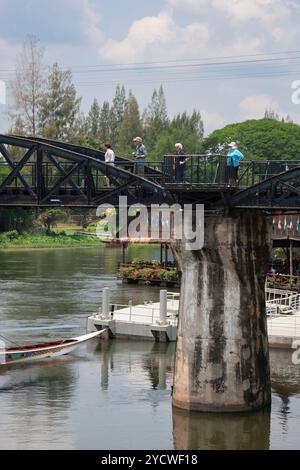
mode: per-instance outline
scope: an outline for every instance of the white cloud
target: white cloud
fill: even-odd
[[[276,2],[278,0],[212,0],[212,5],[217,9],[224,11],[228,16],[236,19],[242,21],[254,19],[258,19],[260,20],[273,13],[272,3]]]
[[[259,94],[255,95],[250,95],[241,101],[239,106],[242,113],[241,116],[241,120],[254,119],[259,119],[263,118],[266,110],[272,110],[278,115],[279,119],[286,119],[288,115],[289,117],[293,122],[298,123],[300,122],[300,113],[294,112],[289,107],[289,110],[283,110],[280,106],[278,102],[270,95],[266,94]]]
[[[161,12],[156,16],[149,16],[133,22],[125,39],[121,41],[108,40],[100,50],[100,55],[106,59],[113,61],[131,62],[146,59],[148,60],[154,57],[156,59],[180,57],[187,55],[190,57],[194,54],[199,55],[199,51],[204,49],[210,36],[208,24],[198,22],[189,24],[185,27],[178,26],[174,21],[170,12],[165,10]]]
[[[207,0],[167,0],[167,5],[176,9],[181,10],[190,11],[194,13],[203,13],[203,9],[204,7],[209,5],[211,1]]]
[[[95,9],[89,0],[81,0],[79,4],[79,8],[82,8],[82,12],[81,16],[80,23],[82,30],[83,35],[88,39],[95,45],[99,47],[102,42],[104,41],[105,37],[100,27],[100,17],[97,13]]]
[[[126,36],[121,40],[114,39],[113,35],[99,47],[99,57],[114,62],[162,60],[167,59],[194,58],[216,56],[252,54],[268,51],[280,46],[281,51],[295,44],[299,34],[297,21],[292,12],[291,3],[280,0],[165,0],[165,7],[155,16],[148,16],[135,20],[131,25]]]
[[[243,114],[243,119],[256,119],[263,118],[266,109],[272,109],[277,113],[281,115],[280,109],[279,105],[276,100],[274,100],[272,96],[265,94],[257,94],[255,95],[250,95],[243,99],[240,103],[240,108]]]
[[[270,23],[279,21],[289,17],[291,5],[296,6],[295,0],[285,0],[284,2],[281,0],[167,0],[167,4],[175,10],[185,11],[189,11],[193,13],[203,15],[204,11],[209,8],[215,12],[219,11],[226,14],[229,18],[243,22],[245,21],[254,20],[265,23]]]
[[[156,46],[159,44],[165,44],[175,39],[175,33],[171,17],[166,13],[162,12],[157,16],[149,17],[145,17],[139,20],[133,22],[125,39],[121,41],[109,40],[101,50],[101,53],[104,57],[113,61],[133,61],[139,59],[144,53],[149,45]]]
[[[206,135],[212,131],[213,130],[224,127],[226,120],[224,116],[217,112],[212,112],[205,110],[201,110],[201,115],[203,120],[205,133]]]

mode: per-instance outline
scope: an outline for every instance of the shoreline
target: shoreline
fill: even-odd
[[[80,247],[84,248],[89,247],[97,247],[102,245],[101,241],[98,239],[86,237],[87,239],[65,235],[64,236],[30,235],[21,235],[13,239],[9,239],[1,240],[1,233],[0,235],[0,251],[13,250],[36,249],[46,249],[69,248],[73,248]]]
[[[33,250],[37,250],[64,249],[85,248],[96,248],[102,246],[104,246],[99,241],[99,245],[93,244],[87,244],[83,245],[77,244],[79,245],[65,246],[61,245],[53,246],[13,246],[1,247],[0,245],[0,252],[3,251],[18,251]]]

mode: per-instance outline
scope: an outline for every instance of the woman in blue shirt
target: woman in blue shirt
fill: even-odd
[[[227,154],[226,167],[226,173],[225,177],[226,179],[226,183],[230,182],[230,181],[232,177],[234,181],[237,185],[238,181],[238,170],[240,162],[244,157],[244,156],[238,149],[238,145],[234,142],[230,142],[232,143],[228,144],[229,150]]]

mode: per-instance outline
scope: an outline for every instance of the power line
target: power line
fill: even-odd
[[[201,61],[221,60],[223,61],[229,59],[240,59],[244,58],[268,56],[288,54],[299,54],[300,50],[295,50],[293,51],[287,51],[267,53],[248,54],[242,55],[220,56],[199,58],[179,59],[155,61],[143,62],[136,62],[112,64],[81,65],[66,66],[62,68],[67,70],[78,69],[83,69],[83,70],[91,68],[110,68],[114,70],[118,67],[120,67],[125,71],[124,67],[131,66],[133,70],[139,70],[139,65],[148,66],[157,64],[161,64],[161,67],[169,66],[163,64],[183,63]],[[209,66],[218,64],[221,65],[226,65],[232,63],[239,63],[262,62],[270,61],[289,60],[293,59],[293,57],[281,57],[279,58],[272,58],[248,60],[209,63],[201,62],[197,64],[191,64],[188,66]],[[12,72],[15,70],[15,66],[6,66],[4,68],[0,66],[0,71],[7,71]],[[50,66],[45,66],[44,69],[46,69]]]
[[[209,76],[207,77],[194,77],[178,78],[174,77],[166,78],[158,78],[158,77],[150,79],[123,79],[122,82],[125,83],[152,84],[157,82],[162,84],[166,83],[187,82],[194,82],[224,80],[230,80],[253,79],[276,78],[287,77],[291,75],[291,73],[300,73],[300,69],[297,71],[279,72],[275,74],[269,73],[256,74],[232,75]],[[76,83],[76,86],[80,87],[91,86],[102,86],[114,84],[118,84],[121,80],[110,81],[112,80],[104,82],[87,83]]]

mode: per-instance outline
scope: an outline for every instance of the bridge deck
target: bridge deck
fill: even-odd
[[[244,161],[240,164],[238,181],[233,183],[232,176],[226,166],[226,155],[189,155],[183,173],[178,173],[176,156],[172,155],[165,156],[161,162],[151,162],[144,167],[144,176],[135,174],[134,161],[117,156],[114,167],[104,162],[104,152],[84,147],[38,138],[27,138],[16,136],[0,135],[0,206],[37,207],[46,207],[58,205],[73,207],[95,207],[103,203],[117,204],[119,195],[127,196],[129,204],[140,202],[146,205],[153,203],[204,203],[208,210],[222,206],[252,209],[277,210],[300,210],[300,161]],[[110,186],[106,187],[109,179]]]

